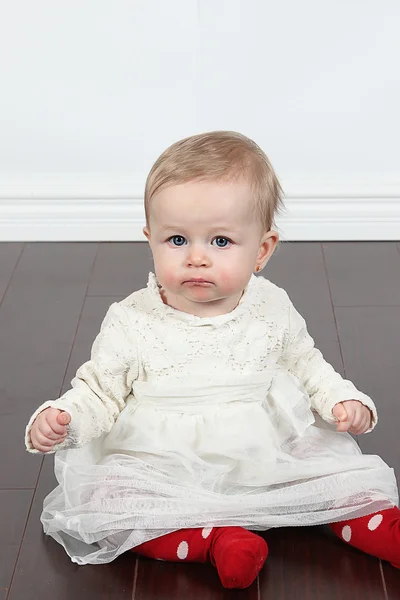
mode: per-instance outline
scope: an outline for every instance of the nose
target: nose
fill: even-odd
[[[206,267],[210,265],[210,260],[206,251],[205,248],[199,245],[191,245],[188,252],[187,257],[187,266],[200,267]]]

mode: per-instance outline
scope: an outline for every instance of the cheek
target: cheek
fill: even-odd
[[[174,273],[173,271],[167,269],[165,270],[161,270],[157,275],[160,282],[163,287],[168,290],[172,291],[179,286],[180,281]]]
[[[178,274],[178,270],[174,268],[174,264],[173,259],[167,252],[158,250],[158,251],[153,252],[153,255],[156,275],[158,280],[164,288],[168,290],[172,290],[177,287],[179,282],[177,272]]]
[[[223,287],[224,291],[228,293],[231,292],[236,292],[238,287],[240,287],[243,278],[240,270],[236,269],[227,270],[221,269],[218,273],[218,278],[220,286]]]

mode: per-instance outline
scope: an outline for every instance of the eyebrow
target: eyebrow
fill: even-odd
[[[225,225],[220,225],[222,226],[215,226],[211,228],[210,227],[210,232],[217,232],[226,231],[234,233],[238,232],[238,229],[234,227]],[[167,225],[162,227],[163,232],[164,231],[170,231],[168,230],[175,231],[180,231],[186,230],[184,226]]]

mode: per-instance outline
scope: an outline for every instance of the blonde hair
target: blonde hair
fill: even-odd
[[[163,188],[193,181],[209,180],[220,181],[246,178],[250,184],[254,197],[254,209],[265,231],[269,231],[274,224],[275,215],[283,205],[282,198],[283,193],[278,179],[266,155],[254,141],[241,134],[231,131],[214,131],[189,137],[175,143],[166,149],[158,158],[151,169],[146,181],[145,190],[145,207],[146,223],[149,227],[151,201],[154,195]]]

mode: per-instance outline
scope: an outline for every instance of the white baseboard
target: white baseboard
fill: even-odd
[[[45,193],[41,194],[13,193],[0,189],[0,241],[71,241],[145,241],[142,231],[144,224],[143,198],[138,195],[111,193],[106,196],[99,192],[82,194],[77,191],[67,194]],[[385,190],[380,194],[378,189],[368,193],[363,190],[358,191],[353,188],[350,193],[343,190],[334,195],[323,192],[292,192],[285,197],[286,211],[276,220],[282,241],[374,240],[400,240],[400,189]]]
[[[392,198],[386,197],[316,197],[311,199],[289,198],[286,202],[288,209],[278,222],[282,240],[291,241],[381,241],[400,240],[400,192],[399,195]]]

